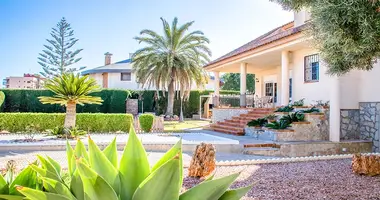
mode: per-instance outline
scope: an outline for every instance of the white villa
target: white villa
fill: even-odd
[[[379,145],[380,117],[380,93],[376,89],[380,84],[380,67],[378,62],[372,71],[353,71],[341,77],[333,77],[326,74],[326,65],[321,61],[317,50],[313,48],[312,39],[304,34],[307,27],[307,22],[310,18],[310,14],[305,10],[294,13],[294,21],[293,21],[274,29],[219,58],[205,66],[206,71],[213,72],[217,83],[221,72],[241,73],[241,88],[240,107],[247,107],[245,98],[246,88],[245,74],[252,73],[257,78],[255,83],[256,93],[259,97],[274,96],[275,106],[289,105],[290,100],[295,101],[305,98],[305,103],[309,104],[317,100],[330,101],[330,112],[329,117],[330,123],[329,140],[337,142],[346,137],[347,132],[357,134],[355,139],[372,139],[375,147]],[[215,94],[219,95],[219,85],[215,84]]]
[[[81,75],[88,75],[96,80],[98,84],[104,88],[120,89],[141,90],[150,88],[142,88],[136,80],[136,76],[132,69],[131,58],[127,59],[113,63],[111,62],[111,58],[112,54],[108,52],[105,55],[105,61],[104,66],[102,66],[95,68],[83,71]],[[215,85],[214,81],[214,77],[210,77],[208,84],[203,88],[193,88],[193,90],[213,90]]]

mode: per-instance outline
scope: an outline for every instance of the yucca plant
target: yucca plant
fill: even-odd
[[[75,127],[76,119],[76,105],[93,104],[100,104],[104,101],[99,97],[90,96],[90,94],[99,90],[99,87],[95,79],[91,78],[88,76],[80,76],[79,74],[75,75],[72,73],[65,73],[60,76],[56,76],[53,78],[48,80],[45,85],[45,88],[51,90],[55,95],[52,97],[48,97],[44,96],[38,97],[41,103],[46,104],[59,104],[66,107],[66,115],[64,125],[65,128],[70,128]]]
[[[41,166],[34,164],[29,166],[38,173],[43,183],[44,191],[41,191],[26,187],[18,187],[17,190],[31,200],[116,200],[152,200],[156,199],[175,200],[217,199],[228,200],[240,199],[243,196],[250,190],[251,186],[233,190],[227,190],[240,173],[230,175],[222,178],[213,180],[210,178],[198,185],[180,194],[182,186],[183,174],[181,140],[175,145],[152,167],[150,167],[145,149],[144,149],[132,126],[129,137],[120,161],[118,162],[116,139],[114,139],[102,152],[90,137],[88,141],[88,153],[83,143],[79,140],[74,150],[67,142],[68,173],[71,178],[67,180],[63,177],[61,166],[51,158],[38,156]]]

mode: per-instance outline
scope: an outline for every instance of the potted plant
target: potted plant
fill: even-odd
[[[312,106],[317,107],[324,109],[328,109],[330,105],[329,106],[329,101],[317,100],[319,101],[315,101],[317,102]]]

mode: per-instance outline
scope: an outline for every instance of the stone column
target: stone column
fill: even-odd
[[[219,71],[215,71],[214,74],[214,89],[215,89],[214,93],[214,97],[213,101],[214,101],[213,103],[215,107],[218,107],[219,105],[220,88],[220,75]]]
[[[282,51],[281,62],[281,93],[280,91],[281,97],[281,105],[284,106],[289,104],[289,52],[287,51]]]
[[[240,107],[245,108],[246,106],[246,85],[247,67],[247,63],[241,63],[240,66]]]
[[[339,77],[333,76],[332,78],[331,76],[330,91],[330,108],[329,127],[330,125],[329,134],[329,140],[333,142],[339,142],[340,140],[340,90]]]

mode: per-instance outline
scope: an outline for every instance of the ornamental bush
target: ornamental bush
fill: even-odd
[[[152,114],[143,114],[139,116],[139,121],[141,129],[145,132],[150,132],[153,126],[154,118],[155,116]]]
[[[160,98],[157,103],[156,110],[153,110],[154,94],[156,91],[151,90],[141,91],[134,91],[111,89],[104,89],[99,92],[93,93],[90,95],[101,97],[103,101],[102,105],[91,105],[77,106],[77,113],[126,113],[126,105],[125,100],[130,97],[137,100],[139,92],[142,96],[143,100],[139,102],[139,112],[155,112],[157,116],[165,113],[167,101],[162,92],[159,93]],[[53,96],[53,93],[47,90],[5,89],[1,89],[5,94],[6,98],[4,102],[4,112],[23,112],[46,113],[61,113],[65,112],[65,108],[59,105],[44,105],[38,101],[38,96]],[[214,91],[204,91],[192,90],[190,94],[188,101],[184,102],[183,107],[184,118],[191,118],[193,114],[198,114],[200,105],[200,95],[208,95]],[[174,103],[174,115],[180,115],[180,100],[176,99]],[[221,90],[220,95],[239,95],[240,91],[225,91]]]
[[[0,92],[0,112],[2,112],[5,99],[5,95],[1,90]]]
[[[41,103],[38,99],[38,97],[43,96],[47,96],[49,97],[54,95],[51,91],[47,90],[41,90],[19,89],[2,89],[6,97],[7,97],[4,102],[4,112],[24,112],[47,113],[61,113],[65,112],[65,107],[58,105],[45,105]],[[103,101],[103,105],[91,105],[77,106],[77,113],[125,113],[126,111],[125,101],[130,95],[130,91],[126,90],[104,89],[99,92],[93,93],[90,95],[100,97]]]
[[[32,125],[37,131],[41,132],[45,131],[49,129],[53,129],[58,126],[63,126],[65,114],[61,113],[0,113],[0,130],[8,131],[13,133],[16,132],[25,132],[27,127]],[[114,132],[119,131],[128,132],[130,125],[133,121],[133,115],[129,114],[114,114],[92,113],[79,113],[76,120],[77,128],[82,130],[99,133],[104,132]]]

